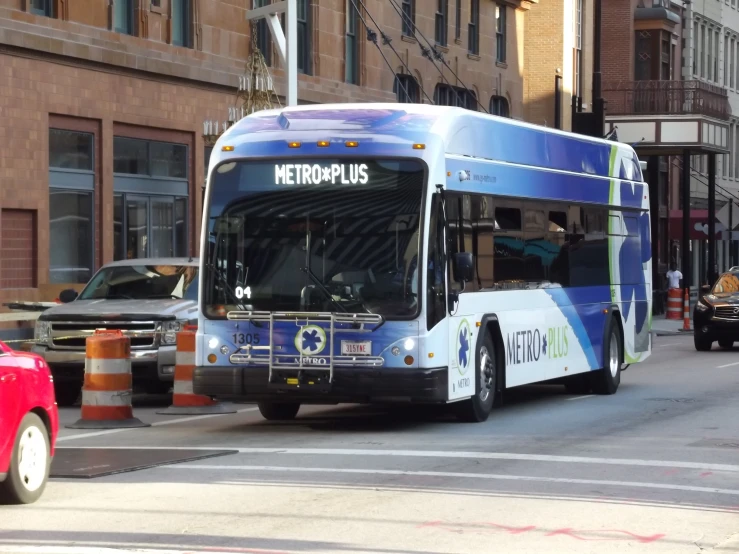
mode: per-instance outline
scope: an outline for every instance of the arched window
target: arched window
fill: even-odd
[[[490,103],[490,112],[492,115],[496,115],[504,117],[510,117],[510,111],[508,102],[506,98],[502,96],[492,96]]]
[[[396,74],[393,88],[393,92],[396,94],[397,102],[402,103],[420,103],[420,88],[418,83],[414,76],[406,74]]]

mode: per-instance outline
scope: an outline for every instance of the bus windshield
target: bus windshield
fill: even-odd
[[[417,275],[422,194],[425,177],[424,165],[418,160],[354,160],[321,158],[315,160],[235,161],[223,163],[215,169],[210,180],[208,252],[204,254],[204,316],[215,319],[223,318],[228,311],[317,312],[374,313],[390,318],[412,318],[419,312]]]

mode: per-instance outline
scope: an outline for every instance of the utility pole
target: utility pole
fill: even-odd
[[[297,27],[297,0],[282,0],[282,1],[247,11],[246,18],[251,21],[266,20],[281,62],[286,69],[287,84],[286,97],[287,106],[298,106]],[[283,30],[279,17],[281,13],[285,14],[287,29],[287,38]]]

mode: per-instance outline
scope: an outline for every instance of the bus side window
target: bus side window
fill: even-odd
[[[431,209],[431,215],[429,223],[428,254],[426,295],[427,301],[427,327],[429,331],[446,316],[446,305],[447,297],[444,282],[445,265],[444,246],[444,233],[441,201],[438,194],[434,194]]]

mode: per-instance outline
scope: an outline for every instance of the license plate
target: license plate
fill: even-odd
[[[342,355],[371,355],[371,341],[341,341],[342,351]]]

